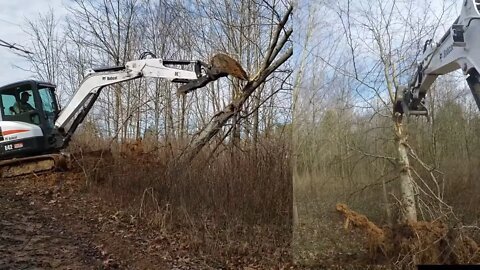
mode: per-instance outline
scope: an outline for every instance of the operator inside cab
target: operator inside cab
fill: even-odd
[[[14,114],[18,114],[30,111],[35,110],[28,102],[30,96],[31,96],[27,91],[21,93],[21,95],[20,100],[14,103],[13,110],[16,113]]]

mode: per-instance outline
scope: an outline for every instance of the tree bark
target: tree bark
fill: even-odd
[[[402,202],[402,207],[403,221],[408,223],[417,222],[417,213],[415,196],[414,181],[411,174],[410,164],[408,156],[407,140],[407,136],[406,129],[404,125],[402,116],[397,114],[394,118],[395,124],[394,126],[396,143],[398,154],[398,163],[400,170],[400,186]]]

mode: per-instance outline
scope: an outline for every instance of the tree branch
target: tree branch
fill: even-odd
[[[193,160],[207,143],[218,133],[235,114],[239,112],[243,106],[255,90],[263,84],[270,75],[274,72],[293,55],[293,48],[291,47],[286,50],[276,61],[274,61],[287,42],[293,30],[288,30],[280,39],[280,33],[286,23],[293,8],[290,6],[282,20],[277,26],[275,34],[263,61],[263,63],[260,69],[254,77],[242,87],[240,96],[239,96],[212,117],[204,129],[202,129],[196,138],[192,140],[189,146],[180,156],[177,160],[176,165],[177,168],[182,168]]]

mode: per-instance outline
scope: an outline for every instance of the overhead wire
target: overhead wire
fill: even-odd
[[[0,45],[1,47],[5,47],[22,52],[26,54],[33,54],[33,53],[27,50],[21,46],[14,43],[11,43],[4,40],[0,39]]]

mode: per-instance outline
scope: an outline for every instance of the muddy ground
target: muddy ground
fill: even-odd
[[[215,269],[202,259],[190,255],[187,248],[181,243],[182,235],[169,235],[143,227],[133,216],[125,214],[85,189],[84,184],[70,175],[60,173],[55,175],[4,180],[0,180],[0,269],[169,269]]]

